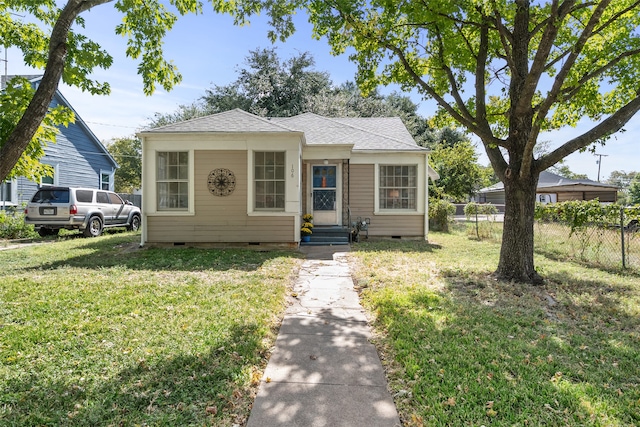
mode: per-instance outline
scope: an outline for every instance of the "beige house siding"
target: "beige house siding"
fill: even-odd
[[[247,216],[248,175],[247,170],[247,152],[239,150],[235,151],[229,150],[221,151],[195,150],[194,155],[194,216],[174,216],[168,215],[148,216],[147,221],[147,241],[151,243],[178,242],[198,243],[225,242],[295,242],[295,219],[291,216]],[[227,168],[234,172],[236,179],[236,188],[230,196],[215,196],[208,191],[207,179],[210,172],[217,168]]]
[[[354,220],[359,217],[372,219],[369,228],[369,236],[388,237],[392,236],[413,237],[424,236],[424,217],[421,213],[413,215],[409,214],[394,215],[392,214],[376,215],[374,212],[375,173],[374,169],[375,165],[355,164],[350,164],[350,184],[351,192],[350,199],[351,203],[352,219]]]

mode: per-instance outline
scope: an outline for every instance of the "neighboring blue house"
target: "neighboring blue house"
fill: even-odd
[[[0,206],[19,206],[24,202],[28,201],[41,185],[55,185],[100,188],[114,191],[114,174],[118,164],[103,145],[59,91],[57,89],[51,107],[62,105],[72,110],[75,115],[75,122],[66,127],[61,126],[55,143],[49,143],[45,150],[45,156],[41,159],[42,163],[52,166],[54,171],[53,176],[44,178],[39,182],[35,182],[23,177],[6,181],[0,187]],[[43,76],[38,75],[24,76],[36,87]],[[5,76],[1,76],[2,89],[5,85]],[[8,76],[9,81],[14,76]]]

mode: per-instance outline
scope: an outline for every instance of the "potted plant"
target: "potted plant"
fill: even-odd
[[[312,221],[314,217],[310,214],[305,214],[302,216],[303,222],[300,229],[301,235],[301,237],[303,242],[309,242],[312,233],[313,225]]]

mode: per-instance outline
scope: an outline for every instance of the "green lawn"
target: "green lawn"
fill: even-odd
[[[95,239],[67,238],[17,250],[0,251],[0,425],[87,425],[244,425],[284,305],[286,290],[299,263],[294,253],[191,249],[138,249],[139,235],[120,232]],[[536,265],[547,280],[545,286],[535,287],[497,282],[490,276],[497,263],[499,244],[491,240],[480,241],[463,231],[430,234],[431,243],[401,241],[355,244],[351,257],[365,307],[375,316],[376,340],[405,426],[640,426],[640,276],[606,271],[536,255]]]
[[[640,277],[635,273],[612,273],[567,262],[560,262],[537,255],[536,266],[546,280],[546,285],[537,287],[498,282],[490,276],[497,264],[500,244],[494,241],[479,241],[462,230],[450,234],[430,233],[430,242],[377,242],[357,244],[352,252],[355,278],[362,291],[363,303],[375,318],[376,342],[387,369],[391,388],[405,426],[640,426]]]
[[[120,233],[94,239],[72,238],[16,250],[0,251],[0,425],[31,426],[165,425],[170,426],[244,424],[270,347],[275,337],[274,329],[284,308],[286,289],[299,264],[295,255],[287,252],[258,252],[241,250],[167,249],[138,249],[139,234]]]

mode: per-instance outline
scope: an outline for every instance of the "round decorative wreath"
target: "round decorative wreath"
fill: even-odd
[[[211,171],[207,179],[207,185],[209,190],[213,195],[220,196],[227,196],[233,193],[235,189],[236,182],[234,173],[230,170],[225,168],[218,168]]]

